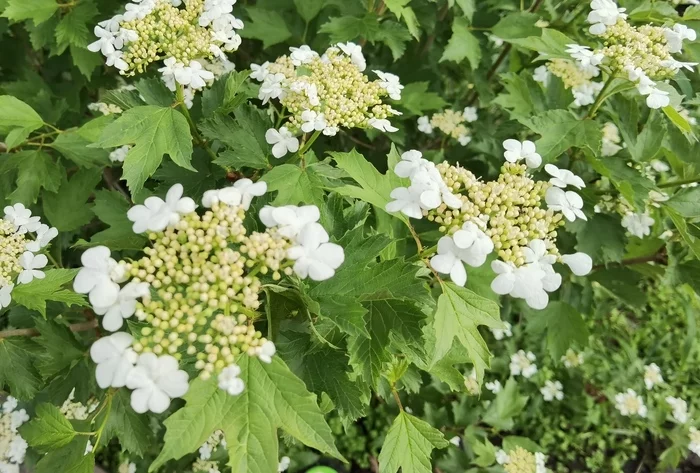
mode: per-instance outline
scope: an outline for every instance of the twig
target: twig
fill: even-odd
[[[678,186],[700,182],[700,176],[696,176],[696,177],[686,179],[663,183],[658,185],[659,188],[666,188]]]
[[[28,329],[19,329],[0,331],[0,339],[12,337],[23,336],[32,337],[41,335],[38,329],[30,328]],[[73,332],[82,332],[92,330],[98,326],[97,320],[91,320],[91,321],[72,324],[67,327]]]
[[[640,264],[650,262],[663,263],[667,262],[663,253],[657,253],[657,254],[627,259],[621,261],[617,264],[624,266]],[[606,265],[602,264],[593,266],[593,270],[603,269],[606,268]]]
[[[392,386],[392,393],[401,412],[402,411],[403,413],[404,409],[400,399],[398,392],[394,386]]]
[[[118,181],[114,176],[112,172],[112,168],[106,167],[103,171],[103,178],[108,188],[111,190],[119,192],[126,197],[127,200],[130,204],[132,201],[131,197],[127,191],[120,185]]]

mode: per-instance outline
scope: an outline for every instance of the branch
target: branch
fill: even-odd
[[[26,329],[19,329],[0,331],[0,339],[12,337],[23,336],[32,337],[41,335],[37,329],[31,328]],[[99,326],[97,320],[91,320],[91,321],[72,324],[67,327],[73,332],[81,332],[93,330]]]
[[[622,260],[617,264],[624,266],[632,265],[641,264],[649,262],[653,262],[663,264],[667,263],[664,253],[660,252],[653,255],[638,257]],[[607,266],[603,264],[593,266],[593,270],[605,269]]]

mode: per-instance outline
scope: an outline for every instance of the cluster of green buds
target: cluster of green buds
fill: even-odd
[[[19,260],[21,256],[24,252],[27,241],[25,233],[19,233],[14,225],[6,220],[0,218],[0,288],[11,284],[16,276],[22,269]]]
[[[478,119],[477,109],[474,107],[466,107],[462,113],[449,109],[443,111],[435,114],[431,117],[423,116],[418,119],[418,130],[429,135],[436,129],[441,131],[446,137],[454,139],[458,141],[460,145],[465,146],[471,142],[470,132],[465,123],[471,123]]]
[[[400,100],[402,87],[396,75],[379,71],[372,71],[380,78],[371,81],[364,73],[366,63],[360,46],[353,43],[340,43],[328,48],[322,56],[306,45],[290,48],[291,53],[280,57],[272,63],[266,62],[261,65],[253,64],[251,77],[261,83],[259,97],[264,103],[277,98],[284,109],[280,113],[280,119],[286,119],[279,133],[283,135],[298,135],[303,133],[320,132],[328,136],[334,136],[341,128],[374,128],[387,132],[397,131],[387,119],[399,113],[382,101],[387,96],[393,100]]]

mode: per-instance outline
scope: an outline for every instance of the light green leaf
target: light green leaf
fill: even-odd
[[[2,95],[0,98],[0,135],[8,135],[5,141],[9,150],[25,141],[29,134],[43,126],[44,123],[42,119],[34,109],[25,103],[10,95]]]
[[[576,42],[562,33],[553,29],[546,28],[541,30],[541,35],[532,36],[524,38],[520,38],[506,39],[506,41],[514,44],[523,48],[531,50],[539,53],[541,57],[545,57],[549,59],[554,58],[561,58],[570,59],[570,55],[566,51],[568,45]]]
[[[319,13],[324,7],[324,2],[317,0],[294,0],[294,3],[299,14],[307,23],[313,20]]]
[[[101,56],[86,49],[88,48],[71,45],[69,49],[73,63],[78,69],[82,75],[89,79],[95,69],[103,64],[103,60]]]
[[[6,8],[1,16],[7,18],[12,21],[16,22],[29,19],[33,20],[34,25],[38,25],[48,20],[59,9],[59,4],[53,0],[8,0]]]
[[[64,180],[57,193],[45,192],[42,200],[44,211],[50,223],[60,231],[71,231],[77,229],[91,221],[94,216],[91,210],[92,205],[87,203],[88,198],[93,194],[96,185],[101,179],[102,175],[99,170],[83,169],[77,172],[68,180]]]
[[[667,201],[662,204],[669,207],[681,216],[687,218],[696,218],[700,217],[700,187],[694,187],[681,190],[675,194]]]
[[[108,246],[111,250],[129,249],[142,250],[147,241],[143,235],[134,234],[132,228],[132,222],[129,221],[126,214],[130,206],[125,197],[118,192],[105,190],[100,190],[95,193],[94,205],[91,210],[100,220],[109,226],[109,228],[96,233],[91,238],[89,242],[82,240],[75,245],[78,247],[88,247],[100,245]]]
[[[511,73],[506,73],[502,75],[502,81],[505,91],[498,95],[493,102],[508,110],[512,118],[517,119],[526,119],[539,112],[543,112],[547,109],[545,96],[541,88],[526,71],[519,74]]]
[[[518,383],[511,377],[502,390],[497,394],[496,398],[490,405],[483,418],[483,421],[499,430],[511,430],[514,426],[513,418],[521,412],[527,403],[529,398],[520,394],[518,390]]]
[[[442,359],[451,348],[455,336],[467,350],[470,359],[474,366],[480,384],[483,379],[484,370],[490,366],[491,354],[484,340],[478,330],[479,324],[494,328],[502,328],[499,308],[496,303],[469,290],[450,283],[443,283],[442,287],[443,291],[438,300],[437,310],[434,317],[433,326],[436,342],[431,364],[434,365]]]
[[[421,115],[426,111],[443,109],[446,105],[446,101],[435,92],[428,92],[429,82],[413,82],[406,85],[402,91],[402,95],[400,105],[413,115]]]
[[[78,269],[50,269],[45,271],[45,279],[35,279],[29,283],[17,285],[12,292],[12,297],[13,301],[31,310],[38,310],[45,318],[46,314],[46,302],[51,301],[62,302],[68,305],[87,306],[84,296],[78,294],[69,289],[62,288],[74,279]]]
[[[319,33],[324,33],[329,35],[329,41],[333,43],[351,41],[356,41],[360,38],[364,38],[370,41],[375,41],[380,33],[381,28],[376,14],[368,14],[362,17],[344,16],[331,18],[319,28]]]
[[[452,27],[452,35],[444,51],[440,61],[453,61],[457,63],[462,62],[465,58],[469,60],[470,66],[474,71],[478,68],[481,58],[481,51],[478,39],[472,34],[469,28],[469,21],[465,18],[455,18]]]
[[[386,0],[385,4],[388,8],[399,20],[403,19],[411,34],[415,39],[420,40],[420,31],[418,21],[412,8],[406,5],[410,4],[410,0]]]
[[[199,128],[204,136],[210,139],[216,139],[233,149],[222,152],[214,162],[224,168],[237,170],[243,167],[249,167],[255,169],[263,169],[270,166],[268,160],[270,153],[270,148],[265,139],[265,132],[272,125],[263,111],[251,106],[241,106],[235,112],[235,120],[229,116],[218,113],[201,123]]]
[[[80,130],[71,130],[61,133],[49,146],[57,151],[78,165],[87,168],[101,167],[109,164],[108,152],[102,149],[89,147],[91,142],[81,135]]]
[[[0,339],[0,387],[8,387],[13,396],[21,400],[31,401],[39,389],[42,385],[42,380],[33,362],[38,346],[28,339],[20,337],[12,337],[8,338]]]
[[[8,166],[17,168],[16,189],[8,196],[8,200],[15,202],[20,202],[28,205],[37,201],[41,188],[54,192],[58,191],[63,175],[65,175],[65,170],[52,159],[50,155],[40,150],[33,151],[24,151],[11,154],[8,158],[10,161]]]
[[[288,28],[284,19],[277,11],[264,9],[256,6],[253,6],[244,8],[250,19],[245,22],[245,28],[238,33],[245,38],[262,40],[264,49],[287,40],[292,34]]]
[[[43,348],[42,352],[36,365],[41,375],[47,379],[68,368],[77,360],[84,357],[86,349],[76,338],[69,328],[51,320],[46,320],[36,317],[35,322],[36,327],[40,334],[35,340],[37,344]]]
[[[20,430],[21,435],[31,447],[44,451],[56,450],[67,445],[72,441],[76,434],[75,430],[71,424],[61,412],[59,408],[51,404],[44,403],[37,406],[35,413],[30,422],[22,426]]]
[[[700,259],[700,239],[691,233],[688,228],[688,221],[675,211],[667,207],[666,208],[666,213],[671,219],[678,230],[682,238],[688,246],[695,258]]]
[[[536,133],[543,135],[536,143],[538,153],[543,157],[543,163],[548,163],[553,161],[571,147],[588,148],[592,153],[597,154],[601,146],[602,138],[602,133],[599,126],[593,121],[589,119],[581,120],[572,113],[565,110],[551,110],[529,118],[520,118],[519,121]]]
[[[55,35],[58,48],[61,52],[70,45],[81,47],[86,47],[92,40],[91,38],[93,18],[98,15],[98,10],[94,2],[84,0],[79,2],[64,15],[59,22],[56,28]]]
[[[511,13],[501,18],[499,22],[492,28],[491,33],[497,37],[507,41],[535,36],[539,36],[542,30],[535,25],[540,18],[537,14],[526,12],[518,12],[516,13]]]
[[[583,224],[577,232],[577,244],[576,249],[581,252],[588,254],[595,261],[600,261],[605,263],[621,261],[624,255],[625,249],[626,236],[619,217],[600,213],[595,213],[593,217]]]
[[[137,414],[130,405],[130,392],[121,388],[112,398],[111,411],[110,415],[105,426],[104,435],[104,440],[107,441],[116,436],[122,448],[135,455],[143,457],[152,441],[153,437],[151,427],[147,416]]]
[[[627,144],[631,155],[635,161],[644,162],[651,160],[659,153],[666,133],[666,125],[660,113],[652,110],[643,130],[634,137],[635,141]]]
[[[240,396],[231,396],[217,386],[215,380],[203,381],[199,379],[193,381],[185,398],[187,404],[164,422],[167,428],[163,450],[150,467],[149,471],[154,471],[170,459],[177,459],[188,453],[196,451],[216,428],[224,431],[229,451],[229,466],[235,471],[244,471],[248,473],[276,473],[278,464],[278,440],[277,429],[280,428],[303,443],[322,452],[342,460],[342,456],[335,447],[331,431],[325,421],[316,401],[316,396],[308,392],[302,381],[294,375],[279,357],[273,357],[271,364],[261,363],[257,358],[243,356],[238,363],[242,370],[241,377],[245,384],[245,391]]]
[[[61,465],[61,473],[94,473],[95,469],[95,457],[93,452],[85,455],[85,451],[88,440],[88,436],[77,436],[69,444],[57,450],[51,451],[39,460],[34,470],[35,473],[56,473],[56,466]]]
[[[378,458],[380,473],[395,473],[401,468],[402,473],[432,473],[432,468],[430,459],[433,448],[443,449],[450,444],[444,437],[442,433],[426,422],[411,415],[402,410],[392,424],[387,434]]]
[[[310,165],[304,168],[289,164],[285,164],[275,167],[263,176],[262,180],[268,183],[268,192],[273,191],[279,191],[272,204],[279,205],[312,204],[319,206],[323,205],[324,197],[321,180]]]
[[[148,105],[132,108],[126,111],[114,122],[107,126],[95,146],[103,148],[112,148],[124,145],[133,145],[125,159],[123,169],[124,176],[132,192],[136,192],[142,189],[145,182],[156,170],[160,164],[164,154],[168,154],[175,163],[187,169],[194,170],[190,163],[192,152],[192,139],[187,121],[181,113],[170,107],[161,107]]]
[[[685,118],[681,115],[676,110],[673,106],[670,105],[662,108],[665,114],[678,129],[684,133],[692,133],[692,129],[691,126]]]
[[[589,333],[586,325],[581,315],[575,308],[570,305],[560,301],[551,301],[544,310],[535,312],[533,318],[528,326],[528,329],[533,329],[538,332],[542,331],[546,326],[547,336],[547,347],[553,360],[559,360],[573,344],[577,344],[579,348],[583,349],[587,346]]]

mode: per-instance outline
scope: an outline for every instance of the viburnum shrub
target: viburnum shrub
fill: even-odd
[[[468,472],[523,473],[695,471],[700,463],[700,361],[696,317],[700,304],[700,150],[697,137],[700,6],[697,1],[599,0],[285,0],[0,0],[0,351],[0,473],[92,473],[98,467],[110,473],[270,473],[330,466],[338,471],[392,473]]]

